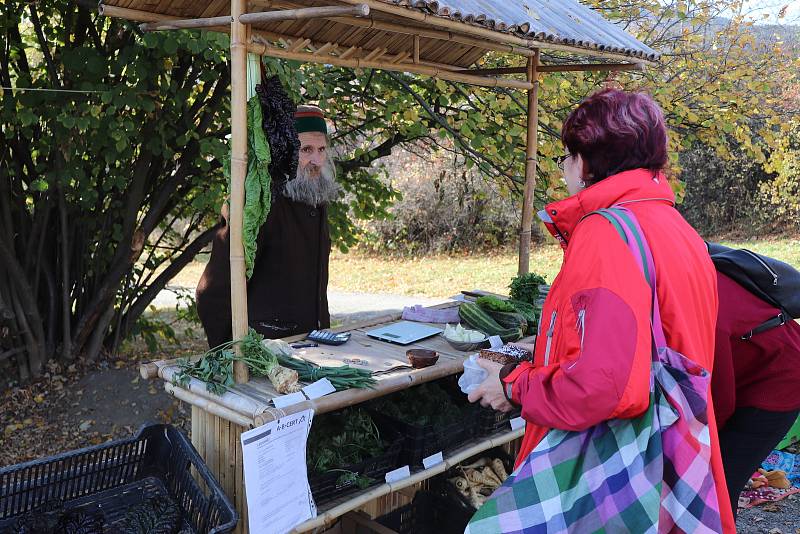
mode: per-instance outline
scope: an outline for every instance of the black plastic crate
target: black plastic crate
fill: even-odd
[[[475,424],[476,434],[479,437],[489,436],[504,430],[511,431],[510,420],[521,416],[521,410],[517,409],[509,413],[501,412],[492,409],[479,406],[476,411],[476,420]]]
[[[416,493],[411,504],[399,508],[376,519],[378,523],[400,534],[462,534],[468,522],[474,514],[474,510],[466,506],[459,500],[439,492],[421,490]]]
[[[429,425],[419,426],[407,423],[393,417],[370,410],[373,420],[380,421],[382,425],[396,428],[403,437],[403,449],[399,460],[401,465],[420,466],[423,459],[440,451],[445,452],[461,445],[470,439],[474,434],[474,429],[472,423],[474,419],[470,409],[463,409],[461,417],[446,425]]]
[[[231,532],[237,524],[238,515],[204,462],[185,435],[171,425],[148,425],[131,438],[118,440],[83,449],[0,469],[0,532],[8,532],[24,516],[28,518],[47,512],[54,513],[53,507],[66,512],[79,511],[103,517],[104,532],[118,532],[128,511],[150,498],[172,500],[182,510],[180,533],[219,534]]]
[[[398,534],[409,534],[414,532],[415,503],[412,503],[401,507],[389,513],[377,518],[376,522],[390,529]]]

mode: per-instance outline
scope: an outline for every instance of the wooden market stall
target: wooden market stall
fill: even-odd
[[[103,0],[99,8],[102,15],[140,22],[142,31],[163,31],[199,28],[230,33],[231,55],[231,186],[230,205],[231,245],[232,330],[235,340],[247,333],[247,299],[242,234],[245,177],[247,166],[246,112],[248,52],[276,58],[350,68],[379,69],[416,74],[466,84],[526,91],[528,98],[528,124],[525,183],[519,239],[519,273],[528,272],[537,166],[539,79],[550,72],[584,70],[639,70],[658,61],[657,53],[576,0]],[[421,370],[401,370],[381,376],[375,389],[344,391],[277,411],[270,401],[277,394],[267,381],[249,378],[244,364],[237,364],[235,372],[237,386],[221,397],[207,393],[201,383],[180,387],[171,384],[176,368],[174,361],[155,362],[142,367],[143,376],[163,379],[168,392],[192,405],[192,440],[241,514],[239,531],[247,531],[247,518],[239,437],[245,429],[266,423],[289,411],[313,408],[316,414],[334,410],[424,382],[461,372],[466,354],[457,352],[436,338],[418,344],[439,351],[442,356],[436,366]],[[466,446],[448,457],[445,464],[413,474],[411,478],[393,485],[385,484],[320,511],[318,518],[297,528],[306,531],[331,523],[336,517],[443,471],[446,465],[485,449],[517,439],[522,431],[509,431]],[[354,339],[341,352],[378,349],[364,337],[363,327],[350,326]],[[475,65],[488,53],[500,53],[507,66],[480,70]],[[394,316],[370,322],[374,325],[395,320]]]

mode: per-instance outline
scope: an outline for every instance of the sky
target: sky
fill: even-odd
[[[777,23],[784,24],[800,24],[800,0],[747,0],[745,3],[746,9],[752,10],[754,15],[760,16],[765,14],[770,16],[768,18],[758,21],[762,23],[773,24]],[[786,16],[782,19],[778,20],[777,15],[784,6],[788,6]]]

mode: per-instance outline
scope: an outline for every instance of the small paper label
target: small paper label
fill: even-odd
[[[517,417],[510,420],[511,429],[516,430],[521,428],[525,428],[526,424],[526,421],[521,417]]]
[[[440,451],[435,454],[430,456],[423,459],[423,465],[426,470],[438,464],[443,463],[443,453]]]
[[[301,389],[309,399],[316,399],[337,391],[328,378],[323,378]]]
[[[272,399],[274,404],[276,408],[283,408],[305,401],[306,399],[302,392],[297,392],[285,395],[276,397]]]
[[[491,348],[494,349],[502,347],[504,344],[502,340],[499,336],[490,336],[489,340]]]
[[[385,481],[388,483],[392,483],[410,477],[410,467],[407,465],[400,468],[385,474]]]

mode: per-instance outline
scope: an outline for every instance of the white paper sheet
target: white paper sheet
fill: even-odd
[[[430,456],[423,459],[423,466],[426,470],[433,466],[444,462],[443,453],[440,451],[435,454]]]
[[[313,410],[307,410],[271,422],[258,428],[242,433],[241,438],[243,453],[244,472],[250,532],[268,534],[283,534],[299,524],[316,516],[316,509],[308,482],[306,464],[306,445],[313,418]]]
[[[323,378],[302,388],[302,390],[308,398],[312,400],[335,392],[336,390],[328,378]]]
[[[515,430],[526,427],[526,422],[522,417],[518,417],[510,420],[510,425],[512,430]]]
[[[305,401],[306,398],[301,391],[292,393],[272,398],[274,404],[276,408],[284,408]]]

